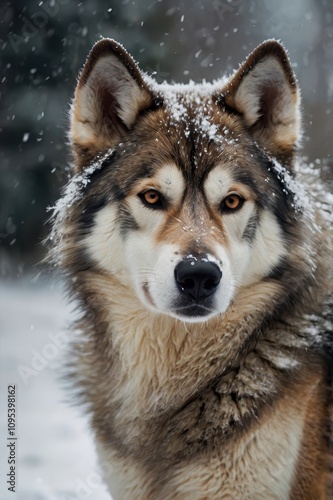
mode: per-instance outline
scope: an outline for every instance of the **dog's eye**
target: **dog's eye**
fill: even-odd
[[[236,194],[230,194],[223,200],[221,206],[221,210],[224,212],[230,212],[238,210],[243,206],[245,199],[240,196]]]
[[[147,206],[151,208],[163,208],[162,205],[162,198],[161,194],[157,191],[151,189],[139,194],[139,196],[143,203]]]
[[[146,202],[149,204],[155,205],[156,204],[160,201],[160,196],[158,192],[153,190],[150,190],[143,193],[143,196]]]

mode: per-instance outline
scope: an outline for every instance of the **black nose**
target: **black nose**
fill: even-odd
[[[213,294],[220,282],[222,276],[222,272],[216,264],[205,259],[194,259],[190,258],[184,260],[177,264],[174,274],[178,288],[184,295],[197,301]]]

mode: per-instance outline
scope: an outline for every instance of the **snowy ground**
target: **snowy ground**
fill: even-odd
[[[64,342],[69,338],[65,328],[73,314],[63,298],[63,292],[60,284],[51,284],[40,277],[36,279],[26,279],[14,283],[0,282],[0,464],[0,499],[39,500],[110,500],[98,472],[93,442],[85,416],[81,415],[79,409],[72,408],[64,401],[68,398],[68,394],[59,380],[60,368],[65,352]],[[7,490],[6,475],[9,470],[7,441],[7,388],[8,384],[15,384],[17,392],[16,399],[17,437],[16,494]]]

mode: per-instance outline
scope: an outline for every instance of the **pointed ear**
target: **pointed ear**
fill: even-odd
[[[300,137],[300,126],[299,93],[295,76],[292,69],[286,52],[282,45],[276,41],[270,40],[258,46],[236,72],[223,90],[220,101],[230,109],[242,115],[246,126],[259,144],[268,150],[271,154],[292,163],[294,150]]]
[[[80,170],[85,166],[99,153],[103,153],[120,141],[134,124],[141,110],[150,107],[153,103],[153,97],[143,79],[142,75],[135,62],[120,44],[110,39],[103,39],[95,44],[88,57],[79,79],[75,94],[71,112],[70,131],[69,135],[76,159],[76,169]]]

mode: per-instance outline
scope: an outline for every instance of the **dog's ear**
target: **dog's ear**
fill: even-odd
[[[75,93],[71,113],[70,138],[76,159],[76,170],[81,170],[99,153],[103,153],[120,141],[125,134],[134,124],[140,111],[151,106],[153,102],[153,97],[143,79],[142,75],[135,62],[120,44],[110,39],[103,39],[95,44],[90,53],[81,73]]]
[[[292,161],[294,151],[300,136],[300,124],[299,93],[295,76],[290,64],[286,51],[279,42],[272,40],[263,43],[256,48],[236,72],[223,90],[220,100],[230,111],[234,111],[242,116],[250,132],[261,146],[265,148],[273,155],[288,161]]]

